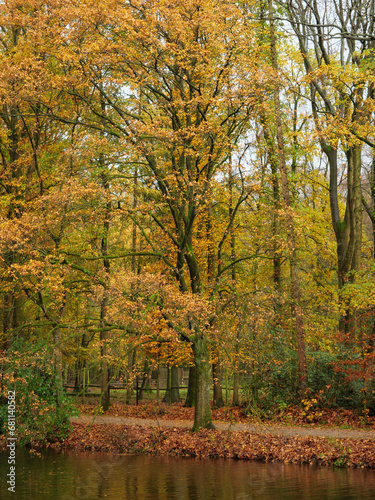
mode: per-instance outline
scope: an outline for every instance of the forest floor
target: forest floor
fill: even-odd
[[[338,438],[375,439],[375,417],[364,418],[351,410],[339,409],[313,409],[306,411],[306,408],[295,406],[276,412],[272,417],[267,419],[255,413],[250,414],[240,407],[225,407],[212,410],[212,417],[215,427],[220,430],[233,431],[244,431],[289,436],[309,436],[307,435]],[[87,404],[78,404],[77,407],[80,412],[81,416],[72,418],[72,422],[77,423],[144,425],[166,427],[191,428],[194,420],[194,408],[185,408],[181,402],[169,405],[151,400],[140,401],[138,405],[134,404],[114,403],[105,414],[99,411],[95,400]]]
[[[350,410],[326,410],[308,414],[299,408],[284,409],[274,420],[263,421],[256,416],[247,417],[240,408],[223,408],[213,411],[213,421],[216,428],[212,430],[202,430],[197,433],[190,433],[193,420],[193,408],[184,408],[181,403],[169,406],[150,401],[144,401],[137,405],[113,404],[106,414],[98,414],[96,405],[78,405],[82,415],[71,419],[73,430],[69,438],[63,442],[52,444],[54,448],[65,449],[105,451],[119,453],[148,453],[192,457],[229,458],[268,461],[281,461],[289,463],[305,463],[346,467],[368,467],[375,468],[375,418],[367,417],[366,422]]]

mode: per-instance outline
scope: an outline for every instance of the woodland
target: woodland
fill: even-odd
[[[349,408],[365,419],[375,413],[374,354],[375,320],[374,264],[375,206],[375,0],[237,0],[0,0],[0,359],[2,404],[9,390],[15,390],[19,433],[24,443],[66,436],[74,407],[65,387],[71,378],[79,395],[94,378],[100,387],[98,402],[101,413],[111,408],[111,383],[122,383],[129,403],[134,396],[135,380],[145,386],[161,367],[168,367],[169,388],[176,387],[179,366],[189,371],[186,406],[194,407],[193,431],[212,428],[212,407],[243,405],[247,412],[276,413],[296,404],[312,412],[324,408]],[[0,423],[5,433],[6,404],[0,409]],[[230,402],[223,395],[224,380],[230,387]]]

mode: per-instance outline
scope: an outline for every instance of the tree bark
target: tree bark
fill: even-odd
[[[181,401],[179,390],[179,367],[175,366],[172,366],[171,369],[171,403],[175,403]]]
[[[232,406],[239,406],[239,374],[237,370],[236,370],[233,375],[233,391],[232,402]]]
[[[135,365],[136,357],[136,349],[135,347],[129,352],[128,357],[127,379],[126,401],[127,404],[130,404],[132,395],[133,393],[133,382],[132,377],[133,369]]]
[[[182,401],[181,400],[179,392],[179,369],[176,365],[168,368],[167,377],[167,386],[165,395],[162,401],[170,404]]]
[[[59,327],[60,326],[56,326],[53,331],[54,353],[54,366],[56,374],[56,406],[60,408],[62,403],[63,389],[63,369],[62,356],[61,335],[61,331]]]
[[[196,367],[195,365],[191,365],[189,369],[189,373],[188,388],[187,395],[184,406],[187,407],[194,407],[196,399],[196,388],[197,384]]]
[[[209,360],[209,354],[207,340],[203,337],[198,337],[196,341],[193,345],[194,356],[196,371],[196,396],[194,422],[192,431],[195,432],[202,428],[214,429],[211,416],[210,399],[210,388],[211,368]]]
[[[104,277],[104,283],[103,297],[100,304],[100,341],[101,345],[100,349],[101,361],[101,405],[104,411],[108,410],[110,406],[110,373],[108,359],[109,351],[108,344],[109,338],[105,323],[106,323],[107,311],[109,300],[110,270],[110,261],[108,258],[108,241],[110,226],[110,217],[112,209],[112,205],[110,197],[108,174],[104,171],[105,167],[104,157],[101,153],[99,162],[102,170],[101,176],[106,202],[104,214],[103,229],[103,234],[101,242],[101,252],[103,260]]]
[[[149,390],[151,389],[150,384],[150,360],[147,358],[145,358],[144,365],[142,380],[139,396],[139,400],[143,400],[145,391]]]
[[[164,399],[163,397],[163,402],[168,404],[169,406],[171,403],[171,367],[169,366],[167,366],[167,384]]]
[[[220,408],[224,406],[223,392],[222,389],[222,379],[221,368],[219,359],[217,359],[216,363],[212,364],[213,389],[213,408]]]

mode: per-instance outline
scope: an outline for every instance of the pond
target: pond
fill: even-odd
[[[40,500],[92,500],[97,499],[120,500],[218,500],[293,499],[304,500],[321,499],[354,500],[375,498],[375,471],[363,469],[345,469],[323,468],[316,466],[301,466],[285,464],[267,464],[254,462],[227,460],[194,459],[151,456],[123,456],[98,453],[44,453],[42,457],[30,455],[26,450],[18,449],[16,455],[16,494],[8,492],[6,483],[9,467],[6,453],[0,454],[1,487],[0,498],[5,500],[9,499],[26,500],[33,498]]]

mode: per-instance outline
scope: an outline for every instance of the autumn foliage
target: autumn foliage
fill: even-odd
[[[351,408],[367,419],[375,410],[374,361],[374,173],[374,51],[365,18],[371,15],[353,4],[353,16],[321,21],[314,5],[307,2],[281,2],[277,15],[273,3],[206,0],[62,1],[9,0],[0,4],[0,333],[2,394],[27,370],[38,370],[38,352],[44,353],[40,362],[48,363],[53,389],[49,408],[62,414],[57,426],[67,420],[66,385],[85,398],[88,386],[100,386],[98,406],[107,411],[111,404],[111,384],[121,384],[130,403],[136,382],[145,390],[156,390],[162,367],[168,367],[167,390],[178,389],[177,368],[191,371],[186,404],[195,406],[193,430],[212,427],[210,388],[213,384],[213,407],[224,405],[223,386],[235,405],[244,404],[247,412],[269,415],[310,400],[319,408],[330,406]],[[334,24],[338,38],[337,45],[328,42]]]

